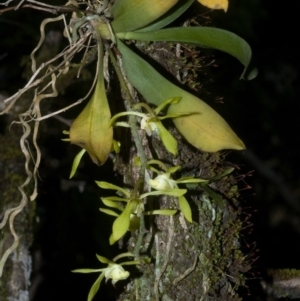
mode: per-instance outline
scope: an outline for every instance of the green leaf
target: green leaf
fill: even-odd
[[[124,252],[126,253],[122,253],[113,258],[113,262],[115,262],[121,258],[126,257],[134,257],[134,254],[130,252]],[[120,265],[122,265],[121,263]]]
[[[75,269],[77,270],[72,270],[73,273],[96,273],[96,272],[98,273],[103,271],[105,269]]]
[[[126,32],[118,33],[116,36],[123,39],[147,41],[159,41],[180,43],[184,43],[201,47],[207,47],[223,51],[237,58],[245,67],[244,71],[241,77],[242,79],[251,60],[252,52],[250,46],[244,39],[233,33],[222,29],[207,27],[181,27],[177,28],[171,28],[150,32]]]
[[[131,201],[127,203],[127,205],[124,210],[114,222],[113,225],[113,231],[110,237],[109,242],[111,246],[113,244],[117,241],[126,233],[129,228],[130,222],[130,216],[135,206],[136,205],[134,201]]]
[[[169,152],[176,156],[177,154],[177,141],[171,134],[163,125],[161,122],[155,122],[157,128],[159,132],[158,131],[158,135],[166,148]]]
[[[196,178],[185,177],[183,178],[178,179],[180,180],[176,180],[176,183],[180,184],[181,183],[198,183],[209,182],[208,180]]]
[[[179,97],[173,97],[175,98],[171,98],[166,100],[154,109],[155,114],[157,115],[167,106],[171,104],[175,104],[179,102],[182,99]],[[172,117],[167,117],[170,118]],[[176,117],[178,117],[177,115]]]
[[[138,216],[134,214],[130,216],[130,223],[129,228],[128,230],[132,232],[133,232],[139,229],[140,227],[140,217],[138,217]]]
[[[124,68],[127,76],[130,82],[143,96],[149,102],[159,105],[169,98],[182,97],[181,102],[169,106],[168,113],[187,113],[192,108],[195,114],[172,119],[179,132],[183,135],[188,142],[197,148],[209,152],[215,152],[224,149],[233,149],[240,150],[245,148],[243,143],[232,130],[223,118],[215,111],[200,99],[176,86],[160,75],[153,67],[127,47],[119,40],[117,40],[117,46],[122,55]]]
[[[115,33],[122,31],[129,31],[141,28],[149,24],[157,19],[164,14],[173,6],[179,1],[177,0],[116,0],[112,8],[112,12],[114,19],[111,23],[111,25]]]
[[[99,44],[98,65],[97,63],[98,73],[98,78],[93,96],[80,114],[71,125],[70,130],[70,140],[72,144],[76,144],[85,149],[89,154],[94,163],[101,165],[105,163],[111,150],[113,138],[113,129],[109,124],[111,116],[109,105],[107,100],[103,74],[103,48],[102,44]]]
[[[189,8],[194,1],[195,0],[181,0],[171,8],[168,12],[152,23],[138,30],[139,32],[143,32],[152,31],[158,30],[166,26],[171,23],[175,20]]]
[[[129,198],[130,197],[130,193],[126,190],[120,187],[110,183],[102,181],[95,181],[97,185],[101,188],[106,189],[116,190],[120,192],[125,195],[125,196]]]
[[[124,202],[128,202],[129,200],[130,199],[120,197],[112,196],[108,197],[103,197],[103,199],[111,201]]]
[[[99,210],[104,213],[108,215],[114,216],[117,217],[119,216],[119,214],[112,210],[105,208],[100,208]]]
[[[172,166],[174,167],[170,167],[167,171],[167,173],[171,174],[176,172],[177,171],[182,167],[180,166]]]
[[[120,117],[129,115],[133,115],[141,117],[144,117],[145,115],[145,114],[138,112],[131,111],[127,112],[121,112],[117,114],[116,114],[111,118],[110,125],[114,125],[115,121]]]
[[[117,210],[123,211],[124,208],[117,203],[115,201],[108,198],[103,198],[105,197],[101,198],[102,202],[107,206],[109,207],[119,209]]]
[[[185,197],[181,196],[182,197],[178,197],[179,206],[181,211],[188,222],[192,223],[192,215],[190,206],[188,202]]]
[[[95,282],[91,288],[88,295],[88,301],[91,301],[94,297],[99,289],[101,282],[104,277],[104,275],[102,272]]]
[[[102,263],[109,264],[114,263],[112,261],[100,255],[96,254],[97,259]]]
[[[69,178],[70,179],[74,176],[79,165],[82,157],[83,155],[86,151],[85,149],[82,149],[75,157],[73,162],[71,172]]]
[[[159,165],[162,169],[166,171],[168,170],[165,164],[159,160],[154,159],[150,159],[147,163],[147,165]]]

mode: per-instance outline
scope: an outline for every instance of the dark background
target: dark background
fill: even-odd
[[[241,187],[253,187],[242,192],[245,203],[252,215],[253,229],[251,240],[256,242],[259,257],[255,264],[256,277],[262,277],[268,268],[300,268],[300,229],[299,146],[300,142],[299,127],[299,56],[297,46],[300,2],[287,3],[271,0],[230,0],[228,12],[203,10],[202,19],[211,18],[210,25],[229,30],[243,37],[252,47],[254,63],[260,72],[254,81],[242,81],[238,79],[242,71],[242,67],[235,59],[219,52],[212,53],[218,67],[210,67],[206,72],[213,80],[206,79],[200,96],[216,109],[224,117],[247,146],[247,151],[228,153],[228,160],[239,164],[242,172],[248,175]],[[44,158],[40,170],[41,177],[37,207],[36,238],[32,249],[35,262],[35,269],[33,275],[33,289],[34,301],[61,300],[85,300],[88,291],[96,275],[87,275],[71,274],[70,270],[82,267],[101,267],[95,258],[95,252],[111,259],[114,255],[109,246],[99,239],[99,235],[109,237],[111,220],[97,210],[101,205],[99,198],[101,192],[94,183],[95,179],[109,181],[108,176],[118,180],[117,175],[111,173],[111,163],[109,162],[99,169],[86,159],[72,182],[67,182],[73,157],[78,152],[78,148],[60,140],[68,126],[53,118],[44,122],[40,139]],[[6,13],[0,17],[0,94],[12,94],[26,83],[22,75],[25,68],[21,66],[24,56],[28,56],[39,40],[39,23],[50,14],[25,9],[21,11]],[[54,101],[51,110],[63,107],[83,94],[89,82],[82,82],[78,79],[73,81],[64,94]],[[120,287],[113,288],[109,283],[95,300],[114,300]],[[64,119],[74,119],[81,108],[63,115]],[[0,131],[4,132],[5,120],[2,116],[0,120]],[[50,25],[51,30],[62,30],[62,25]],[[78,193],[80,184],[84,186],[83,192]],[[71,187],[65,187],[65,182],[72,183]]]

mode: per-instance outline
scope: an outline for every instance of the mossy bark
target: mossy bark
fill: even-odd
[[[250,269],[250,264],[241,251],[240,234],[242,227],[241,212],[238,199],[239,195],[234,175],[227,175],[216,181],[211,182],[210,187],[219,197],[217,201],[211,196],[200,185],[189,190],[188,199],[193,211],[193,224],[188,223],[180,213],[174,217],[158,216],[147,224],[140,254],[150,256],[153,262],[141,266],[138,273],[131,272],[135,284],[129,283],[125,292],[120,296],[119,301],[132,300],[178,301],[185,300],[240,300],[237,290],[245,284],[244,273]],[[160,142],[156,141],[153,144],[159,159],[170,164],[182,166],[181,173],[178,177],[189,175],[209,179],[222,174],[228,167],[224,162],[224,156],[219,153],[213,154],[202,153],[186,146],[185,142],[181,142],[179,155],[175,160],[170,160],[170,156],[164,152],[163,148],[155,144]],[[173,199],[160,198],[160,208],[173,208],[177,206]],[[133,252],[137,239],[138,234],[134,234],[128,242],[129,250]],[[126,181],[128,181],[128,175],[134,175],[135,171],[126,174]],[[223,204],[216,204],[221,199]],[[152,206],[158,206],[155,202]]]
[[[144,136],[143,141],[146,153],[154,158],[162,161],[170,166],[180,165],[181,169],[174,177],[192,176],[206,179],[211,180],[207,186],[196,185],[188,187],[187,198],[192,209],[193,217],[193,224],[187,222],[181,213],[172,217],[159,215],[154,218],[146,220],[146,227],[140,252],[141,255],[149,256],[152,260],[150,264],[143,264],[135,271],[131,271],[132,282],[128,283],[125,292],[119,297],[119,301],[145,300],[162,301],[202,300],[208,301],[241,300],[237,290],[245,285],[245,274],[250,268],[249,258],[241,252],[240,236],[243,225],[241,208],[239,202],[239,195],[235,172],[222,176],[231,166],[225,162],[225,156],[220,153],[209,154],[201,152],[190,146],[181,137],[170,123],[169,129],[177,140],[179,144],[179,155],[175,158],[165,151],[164,147],[156,137],[148,138]],[[147,54],[147,49],[151,51],[150,56],[161,64],[175,78],[182,64],[182,60],[188,58],[178,58],[174,53],[175,48],[166,43],[149,45],[136,45]],[[133,187],[138,177],[138,170],[129,163],[117,161],[116,168],[124,174],[124,182]],[[154,200],[150,207],[171,208],[178,208],[177,200],[163,197],[158,200]],[[132,233],[131,237],[128,242],[129,251],[134,252],[138,238],[138,233]],[[129,162],[133,162],[133,157],[137,155],[133,147],[130,152]],[[169,69],[168,57],[172,59],[172,65],[179,68]],[[191,72],[189,80],[192,86],[195,81]],[[163,57],[157,55],[156,47],[163,53]],[[210,179],[220,176],[218,180]],[[161,51],[162,47],[166,51]]]

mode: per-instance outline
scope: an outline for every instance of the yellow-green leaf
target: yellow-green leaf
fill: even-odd
[[[133,232],[139,229],[140,225],[140,218],[136,215],[132,215],[130,219],[129,231],[132,231]]]
[[[105,269],[74,269],[76,270],[72,270],[71,272],[76,273],[98,273],[104,270]]]
[[[104,277],[104,275],[102,272],[95,282],[91,288],[88,295],[88,301],[91,301],[94,297],[99,289],[101,282]]]
[[[191,112],[191,108],[195,114],[193,114],[172,119],[176,127],[189,143],[201,150],[209,152],[215,152],[224,149],[230,149],[243,150],[245,146],[222,117],[202,100],[173,84],[160,75],[153,67],[140,57],[133,52],[118,39],[118,48],[122,55],[124,68],[130,82],[143,96],[149,102],[159,105],[168,98],[179,97],[183,98],[179,103],[170,105],[168,111],[171,114]]]
[[[112,12],[114,19],[111,23],[111,25],[115,33],[122,31],[126,32],[129,31],[144,27],[159,18],[178,2],[178,0],[116,0],[112,8]]]
[[[158,130],[158,135],[162,141],[167,150],[174,155],[177,155],[177,141],[168,130],[164,127],[160,121],[155,123]]]
[[[116,190],[120,192],[125,195],[125,196],[129,198],[130,196],[130,195],[129,191],[126,190],[116,185],[103,181],[95,181],[97,185],[101,188],[106,189]]]
[[[106,198],[102,197],[104,198],[101,198],[102,202],[108,207],[117,209],[121,211],[123,211],[124,208],[121,206],[116,202],[110,199]]]
[[[174,173],[180,169],[182,167],[180,166],[173,166],[169,168],[168,168],[167,172],[170,174]]]
[[[109,126],[111,115],[105,89],[103,73],[103,50],[100,44],[101,49],[98,59],[98,79],[94,93],[91,99],[83,110],[70,127],[70,139],[71,143],[78,145],[83,148],[88,152],[94,163],[101,165],[106,161],[111,150],[113,138],[113,130],[111,126]]]
[[[197,0],[198,2],[207,7],[213,9],[222,9],[226,12],[228,8],[228,0]]]
[[[179,178],[181,179],[177,180],[176,181],[177,184],[184,183],[205,183],[210,181],[208,180],[198,178],[188,177],[182,177],[184,178]]]
[[[113,258],[113,262],[115,262],[121,258],[126,257],[135,257],[133,253],[129,252],[124,252],[126,253],[122,253],[118,255]],[[119,265],[124,265],[125,262],[124,262]]]
[[[104,208],[100,208],[99,210],[104,213],[108,215],[114,216],[117,217],[120,215],[115,212],[115,211],[108,209]]]
[[[188,202],[184,196],[180,196],[182,197],[178,197],[179,206],[181,211],[186,219],[191,223],[192,223],[192,214],[190,206]]]
[[[124,210],[116,220],[114,221],[113,226],[113,231],[110,237],[109,241],[110,245],[114,244],[117,241],[126,233],[129,228],[130,224],[130,215],[132,212],[135,206],[136,205],[134,201],[130,201],[127,205]]]
[[[96,254],[97,259],[102,263],[108,263],[106,264],[112,263],[113,263],[113,262],[106,258],[100,255]]]
[[[86,151],[85,149],[82,149],[75,157],[73,162],[71,171],[69,179],[70,177],[70,179],[74,176],[79,165],[82,157],[83,155]]]
[[[172,7],[169,11],[158,19],[148,25],[147,26],[140,29],[138,31],[144,32],[151,31],[155,31],[160,29],[166,26],[174,21],[190,7],[194,1],[195,0],[180,0],[177,4]]]

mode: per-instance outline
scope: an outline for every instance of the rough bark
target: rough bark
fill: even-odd
[[[12,254],[8,259],[4,267],[3,274],[0,280],[0,299],[4,301],[29,301],[29,290],[32,259],[29,250],[32,240],[32,219],[34,212],[35,203],[30,203],[15,219],[14,227],[20,238],[19,245],[17,249]],[[4,135],[0,135],[0,145],[2,146],[0,156],[1,181],[0,186],[1,194],[0,203],[1,213],[4,215],[5,210],[18,206],[22,198],[18,188],[22,184],[26,178],[24,170],[24,156],[19,148],[20,130],[20,126],[15,124],[10,129],[7,129]],[[3,253],[13,244],[13,238],[7,224],[1,233],[0,244],[0,258],[2,258]],[[0,217],[2,221],[3,216]]]
[[[210,187],[219,197],[214,199],[200,186],[193,187],[189,190],[188,199],[193,211],[193,224],[188,223],[181,214],[170,217],[160,215],[146,223],[146,227],[141,254],[149,256],[152,260],[150,264],[143,265],[136,274],[131,273],[135,279],[134,284],[128,284],[126,291],[118,300],[122,301],[129,300],[161,300],[165,301],[194,300],[240,300],[236,290],[245,284],[244,273],[250,269],[250,265],[241,250],[240,235],[242,227],[241,212],[238,199],[239,195],[236,180],[233,175],[228,175],[210,183]],[[171,165],[180,165],[182,168],[176,176],[192,176],[211,179],[225,172],[229,167],[225,161],[225,156],[219,153],[213,154],[202,153],[186,145],[179,135],[173,131],[180,142],[179,156],[173,160],[164,150],[160,142],[155,138],[150,141],[156,158]],[[168,198],[161,198],[159,204],[154,199],[153,206],[164,208],[177,208],[176,200]],[[125,182],[135,183],[136,167],[131,172],[125,171]],[[128,245],[129,250],[133,252],[139,234],[135,233],[129,240]],[[131,157],[136,155],[132,148]],[[222,203],[218,204],[221,199]]]
[[[198,185],[190,185],[187,197],[193,212],[193,224],[188,223],[181,213],[172,217],[159,215],[147,221],[142,247],[141,254],[149,256],[152,260],[150,264],[142,265],[136,272],[132,271],[131,275],[134,282],[128,284],[125,292],[119,297],[118,301],[139,300],[171,301],[214,300],[241,300],[237,290],[245,285],[245,278],[244,273],[250,269],[250,264],[248,259],[241,251],[240,237],[243,224],[236,178],[234,173],[221,177],[217,180],[211,181],[208,188]],[[225,156],[221,153],[210,154],[201,152],[188,145],[170,124],[170,130],[179,142],[179,155],[175,158],[166,152],[159,139],[155,137],[149,139],[143,136],[145,151],[149,156],[162,161],[170,166],[180,165],[181,169],[176,174],[176,179],[185,176],[191,176],[210,179],[221,175],[232,166],[225,161]],[[167,43],[152,44],[148,45],[138,45],[142,50],[156,60],[175,78],[179,78],[184,65],[186,69],[186,80],[191,88],[198,86],[196,80],[197,75],[192,68],[192,61],[199,58],[195,49],[188,50],[188,56],[177,56],[173,46]],[[124,174],[124,182],[133,187],[138,177],[138,172],[136,167],[129,163],[119,161],[115,167]],[[159,201],[155,200],[150,206],[164,208],[178,208],[176,199],[162,197]],[[128,249],[133,252],[139,235],[134,232],[128,242]],[[133,162],[133,157],[137,155],[133,147],[130,152],[129,162]],[[183,64],[182,59],[191,60],[189,69]]]

